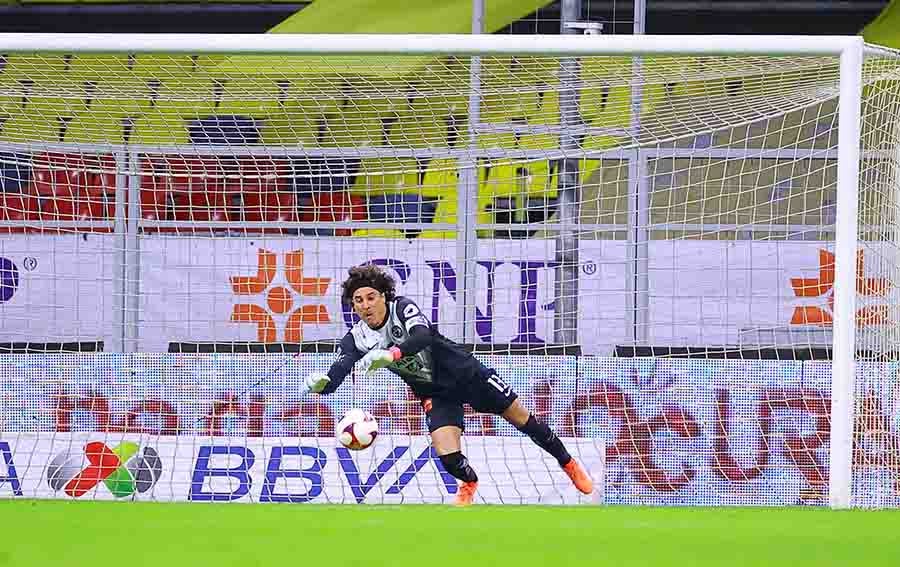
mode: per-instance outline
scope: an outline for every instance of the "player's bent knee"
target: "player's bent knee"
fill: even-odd
[[[443,426],[431,432],[432,445],[439,456],[457,452],[461,450],[461,429],[455,426]]]

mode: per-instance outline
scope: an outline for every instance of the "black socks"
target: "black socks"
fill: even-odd
[[[465,456],[460,451],[448,454],[439,457],[445,469],[454,477],[464,482],[476,482],[478,478],[475,472],[469,464]]]
[[[557,459],[561,466],[566,465],[572,458],[561,441],[557,436],[548,426],[531,415],[525,425],[519,428],[520,431],[531,438],[534,443]]]

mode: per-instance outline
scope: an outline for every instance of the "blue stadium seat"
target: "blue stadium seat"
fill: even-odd
[[[419,223],[430,223],[435,216],[436,204],[432,201],[426,201],[419,195],[408,193],[392,193],[388,194],[371,196],[368,201],[369,220],[375,222],[396,222]]]
[[[26,154],[6,153],[0,153],[0,191],[4,192],[17,193],[22,192],[27,188],[30,178],[31,172],[29,164],[29,158]]]

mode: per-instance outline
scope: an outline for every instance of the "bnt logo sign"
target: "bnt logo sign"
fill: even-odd
[[[101,442],[88,442],[84,448],[84,456],[76,455],[68,452],[57,455],[47,467],[46,476],[48,485],[55,491],[63,490],[66,494],[74,498],[82,497],[102,481],[115,497],[122,498],[147,491],[155,485],[162,473],[161,459],[155,449],[148,447],[141,448],[138,444],[131,442],[124,442],[112,449]]]
[[[256,276],[231,276],[230,281],[233,293],[237,295],[257,295],[266,294],[266,302],[268,309],[257,304],[243,303],[234,305],[231,316],[231,322],[252,323],[257,326],[257,341],[265,343],[277,342],[277,331],[273,314],[284,315],[289,313],[284,328],[283,341],[288,342],[300,342],[303,337],[303,324],[326,323],[330,321],[326,306],[322,304],[304,305],[294,309],[294,293],[300,296],[321,297],[325,295],[331,278],[305,277],[303,273],[304,255],[302,249],[284,253],[284,276],[290,288],[272,285],[277,273],[277,254],[260,248],[258,252],[258,267]]]
[[[813,306],[798,306],[794,308],[790,324],[795,325],[814,325],[831,326],[833,321],[835,266],[835,255],[827,250],[819,250],[819,276],[815,278],[791,278],[791,284],[795,297],[808,298],[820,298],[819,305]],[[863,251],[858,251],[856,258],[856,290],[858,295],[864,297],[883,297],[892,289],[892,284],[885,278],[865,278],[865,260]],[[856,323],[860,326],[889,324],[888,305],[865,305],[856,311]]]

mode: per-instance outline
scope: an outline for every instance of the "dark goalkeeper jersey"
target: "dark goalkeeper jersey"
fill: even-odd
[[[387,369],[401,377],[411,388],[416,396],[421,398],[441,394],[451,394],[462,384],[476,376],[485,373],[487,369],[460,345],[444,337],[435,329],[413,301],[404,297],[398,297],[393,301],[387,302],[387,318],[380,328],[372,329],[362,320],[358,321],[342,339],[336,360],[328,371],[330,382],[322,394],[332,393],[350,373],[355,363],[372,349],[387,349],[396,345],[403,354],[402,358],[388,365]]]

